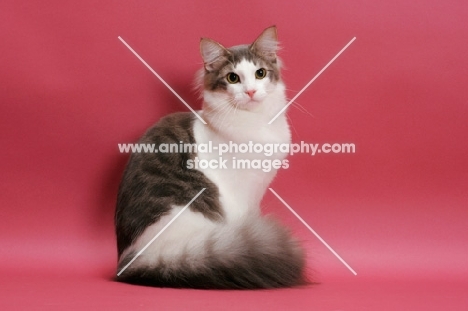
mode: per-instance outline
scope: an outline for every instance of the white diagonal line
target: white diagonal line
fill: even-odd
[[[355,275],[357,275],[357,273],[339,256],[322,238],[304,221],[287,203],[271,188],[268,189],[288,208],[305,226],[323,243],[340,261]]]
[[[270,124],[286,110],[288,106],[292,104],[312,83],[337,59],[351,44],[356,38],[355,36],[349,43],[336,54],[334,58],[327,63],[325,67],[310,80],[287,104],[287,105],[280,110],[275,117],[274,117],[267,123]]]
[[[206,188],[204,188],[199,192],[198,192],[196,196],[180,211],[176,214],[172,220],[164,226],[158,234],[151,240],[135,255],[131,261],[118,272],[117,276],[120,276],[137,258],[155,241],[172,223],[187,209]]]
[[[200,115],[196,113],[196,111],[192,109],[184,99],[180,96],[178,94],[170,85],[166,83],[164,79],[149,66],[130,46],[126,43],[124,39],[122,39],[119,35],[118,39],[136,56],[153,74],[171,91],[192,113],[194,113],[199,120],[206,125],[207,124],[204,120]]]

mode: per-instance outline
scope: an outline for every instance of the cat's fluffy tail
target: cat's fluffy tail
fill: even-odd
[[[239,289],[272,288],[302,285],[307,283],[304,275],[305,255],[298,242],[290,234],[288,230],[269,217],[256,217],[234,223],[221,225],[202,236],[194,236],[187,240],[185,245],[177,256],[165,259],[163,254],[149,263],[139,263],[137,258],[116,280],[125,282],[164,287],[179,287],[225,289]],[[136,255],[132,253],[123,257],[118,266],[119,271]],[[190,245],[198,244],[201,246],[194,248]],[[203,242],[199,244],[202,237]]]

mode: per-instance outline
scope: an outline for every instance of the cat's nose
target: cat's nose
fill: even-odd
[[[251,98],[253,98],[254,94],[255,94],[256,90],[249,90],[244,92]]]

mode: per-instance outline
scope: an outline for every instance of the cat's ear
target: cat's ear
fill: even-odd
[[[250,47],[253,52],[265,58],[270,61],[275,62],[276,60],[276,54],[279,48],[278,44],[277,35],[277,30],[276,26],[271,26],[263,31],[262,33],[254,42]]]
[[[207,71],[211,71],[215,69],[217,64],[226,60],[227,56],[229,55],[229,51],[216,41],[206,38],[201,38],[200,45],[200,51],[204,62],[204,66]]]

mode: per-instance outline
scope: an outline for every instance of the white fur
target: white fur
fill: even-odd
[[[204,110],[199,112],[209,125],[206,126],[198,120],[195,121],[194,130],[195,139],[199,143],[207,143],[211,141],[215,145],[232,141],[239,144],[251,141],[255,143],[290,143],[290,132],[284,113],[269,126],[268,122],[286,105],[285,88],[282,82],[272,83],[268,77],[261,79],[255,79],[255,72],[258,68],[253,63],[243,60],[236,66],[234,72],[239,75],[241,83],[229,84],[226,92],[204,91]],[[202,172],[219,187],[221,204],[228,219],[234,219],[250,213],[259,213],[259,205],[266,189],[276,174],[275,169],[267,173],[258,169],[232,169],[232,158],[241,159],[283,159],[286,154],[276,154],[272,158],[258,153],[248,154],[224,154],[222,158],[228,160],[227,165],[228,169],[206,169]],[[198,158],[203,159],[218,159],[218,154],[199,153]],[[256,91],[252,99],[244,91],[251,89]]]
[[[188,254],[199,254],[202,250],[204,243],[208,235],[216,226],[213,222],[207,219],[200,213],[193,212],[187,208],[144,252],[135,262],[135,265],[139,265],[148,266],[162,258],[168,263],[175,263],[180,256],[182,251],[186,250]],[[145,230],[130,247],[125,250],[121,257],[122,259],[131,253],[137,253],[147,245],[180,211],[183,207],[177,206],[173,206],[170,213],[162,217],[159,221],[145,229]],[[180,242],[183,241],[188,241],[190,238],[190,243]],[[197,260],[196,256],[190,259]]]

